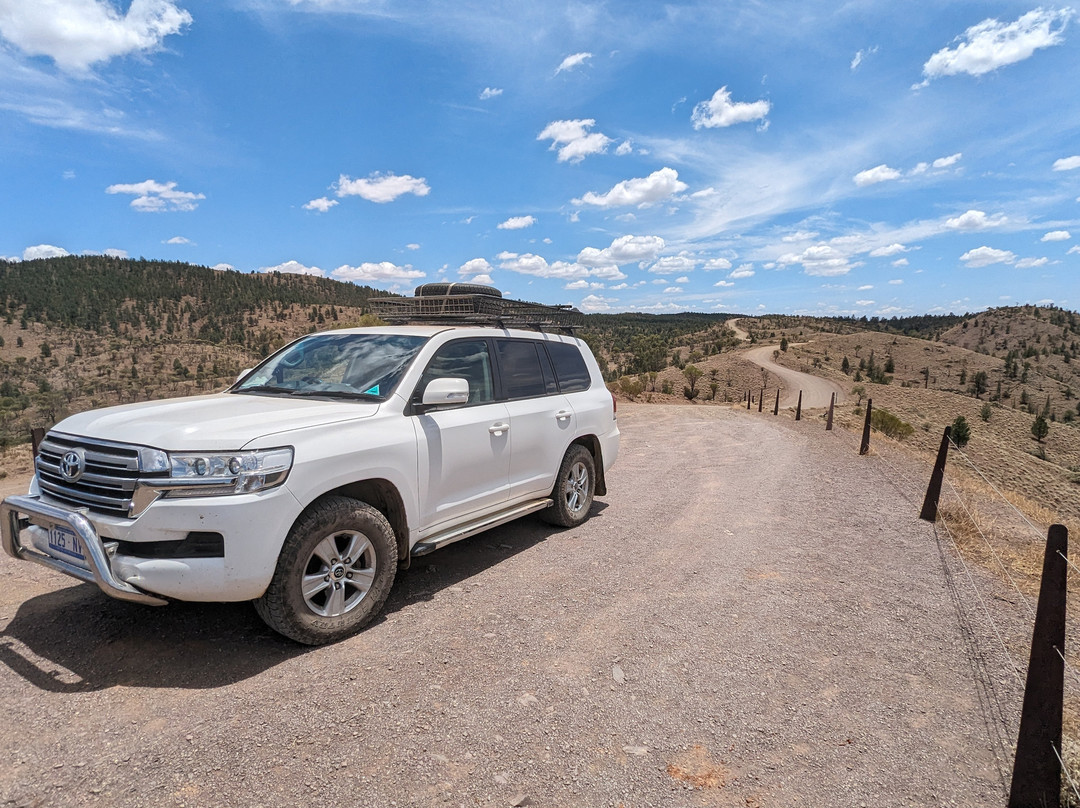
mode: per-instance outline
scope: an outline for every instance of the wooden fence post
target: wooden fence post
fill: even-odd
[[[860,446],[859,455],[868,455],[870,443],[871,415],[872,411],[872,399],[868,398],[863,432]]]
[[[951,426],[945,426],[943,435],[939,450],[919,518],[926,521],[935,522],[937,518],[938,504],[951,435]]]
[[[751,394],[749,388],[747,391],[746,402],[748,412],[751,408]]]
[[[795,420],[797,421],[801,420],[801,409],[803,392],[800,389],[799,393],[796,411]]]
[[[834,391],[831,395],[829,408],[827,416],[826,429],[827,431],[831,431],[833,427],[834,408],[836,395]]]
[[[1062,775],[1059,758],[1061,746],[1064,676],[1068,531],[1063,525],[1055,524],[1049,528],[1047,539],[1020,724],[1008,803],[1008,808],[1059,805]]]
[[[764,395],[765,393],[765,388],[762,388],[761,393],[758,399],[758,409],[759,413],[762,412]]]
[[[776,393],[776,398],[773,412],[774,416],[778,415],[779,404],[780,396],[780,390],[778,387]]]

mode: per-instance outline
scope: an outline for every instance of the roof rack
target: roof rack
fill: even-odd
[[[556,329],[570,331],[583,325],[583,314],[569,305],[550,305],[507,299],[489,294],[475,293],[471,294],[419,294],[415,297],[373,298],[368,301],[374,314],[392,324],[425,324],[493,326],[522,328],[535,330]]]

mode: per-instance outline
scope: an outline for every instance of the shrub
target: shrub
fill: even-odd
[[[873,409],[871,416],[871,426],[891,438],[902,440],[914,433],[914,429],[911,425],[884,409]]]
[[[991,416],[992,412],[992,408],[990,403],[985,403],[980,410],[980,417],[984,422],[988,422]]]
[[[969,425],[964,416],[958,416],[951,425],[951,438],[958,448],[962,448],[969,442],[971,434]]]

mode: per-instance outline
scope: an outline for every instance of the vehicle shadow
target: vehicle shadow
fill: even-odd
[[[172,603],[159,609],[106,598],[93,584],[79,584],[43,594],[24,602],[0,634],[0,663],[37,688],[55,692],[95,691],[117,686],[204,689],[232,684],[257,675],[285,661],[320,649],[302,646],[276,634],[263,623],[249,603]],[[432,596],[541,542],[560,530],[532,516],[491,530],[415,560],[411,569],[400,573],[382,614],[392,613]],[[595,502],[591,511],[594,517],[605,509],[606,504]]]

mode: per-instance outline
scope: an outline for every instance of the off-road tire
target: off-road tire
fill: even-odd
[[[496,287],[481,284],[435,282],[420,285],[414,289],[414,297],[421,297],[455,295],[483,295],[502,298],[502,292]]]
[[[271,583],[262,597],[254,601],[256,611],[271,628],[289,638],[305,645],[320,645],[337,641],[353,634],[369,622],[382,608],[393,584],[398,564],[396,537],[386,517],[370,505],[346,497],[332,496],[318,501],[302,514],[293,525],[283,545]],[[333,589],[340,591],[339,598],[356,600],[339,614],[319,614],[316,610],[323,595],[317,592],[305,596],[303,585],[305,577],[310,581],[321,574],[327,547],[342,546],[347,550],[351,542],[362,549],[357,559],[335,558],[336,564],[327,566],[325,580],[328,585],[326,611],[334,612]],[[366,591],[362,592],[361,577],[366,582],[373,569]]]
[[[553,505],[541,511],[539,516],[549,523],[563,527],[574,527],[588,519],[595,492],[596,477],[595,462],[591,453],[580,444],[574,444],[569,447],[562,460],[552,492]]]

